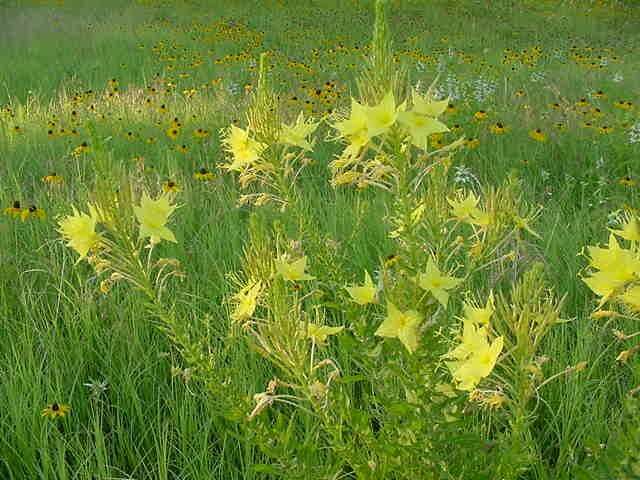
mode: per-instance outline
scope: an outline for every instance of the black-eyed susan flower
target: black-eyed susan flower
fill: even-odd
[[[614,130],[614,128],[610,126],[606,125],[604,125],[598,128],[598,132],[603,135],[607,135],[613,132]]]
[[[42,177],[42,181],[47,184],[50,185],[60,185],[64,182],[63,177],[59,175],[54,172],[52,172]]]
[[[196,180],[205,181],[209,181],[214,179],[215,178],[215,174],[214,173],[209,171],[205,168],[203,167],[194,173],[194,177]]]
[[[480,140],[477,138],[469,138],[464,141],[464,143],[465,147],[469,149],[473,149],[477,148],[480,144]]]
[[[163,183],[162,188],[165,193],[176,193],[181,191],[180,187],[175,181],[171,180],[167,180],[167,181]]]
[[[20,217],[23,221],[30,219],[41,219],[41,220],[46,218],[46,214],[44,210],[32,204],[30,207],[22,210]]]
[[[207,137],[210,136],[210,132],[208,130],[201,128],[197,128],[193,133],[194,137],[202,139]]]
[[[176,140],[180,133],[179,127],[171,126],[165,132],[167,136],[168,137],[172,140]]]
[[[529,137],[536,141],[541,142],[546,142],[547,138],[547,135],[539,128],[534,129],[536,130],[531,130],[529,133]]]
[[[41,413],[42,417],[47,417],[51,419],[63,418],[68,414],[71,409],[69,405],[61,403],[54,402],[43,409]]]
[[[455,113],[457,111],[457,107],[452,103],[449,103],[445,111],[446,113],[451,114]]]
[[[593,92],[592,96],[595,98],[600,98],[598,99],[605,98],[606,98],[606,94],[602,90],[598,90],[598,91]]]
[[[630,176],[628,175],[621,178],[618,183],[621,185],[628,187],[633,187],[638,183]]]
[[[134,213],[140,225],[140,238],[145,238],[149,237],[152,244],[157,244],[163,239],[177,243],[177,241],[172,231],[166,225],[170,216],[177,206],[170,204],[170,194],[165,193],[156,199],[151,199],[148,194],[144,192],[139,206],[134,206]]]
[[[72,154],[75,158],[81,155],[89,150],[89,146],[87,141],[83,142],[78,146],[73,149]]]
[[[633,102],[629,101],[620,100],[614,103],[614,107],[624,110],[628,111],[633,109]]]
[[[486,111],[482,110],[478,110],[478,111],[474,113],[473,118],[478,121],[480,121],[486,119],[488,115]]]
[[[5,215],[12,216],[10,217],[17,218],[21,216],[22,210],[20,201],[16,200],[15,200],[12,205],[12,206],[5,208],[4,211]]]
[[[490,132],[494,134],[499,135],[506,133],[508,129],[502,122],[496,122],[489,127]]]
[[[189,149],[189,146],[185,144],[175,145],[175,150],[180,153],[184,154],[188,153]]]

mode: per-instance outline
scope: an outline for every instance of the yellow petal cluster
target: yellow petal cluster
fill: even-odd
[[[360,305],[364,305],[376,302],[376,296],[377,290],[368,272],[365,270],[365,277],[363,285],[355,285],[351,287],[345,287],[347,291],[353,300],[355,302]]]
[[[304,256],[297,260],[291,261],[284,255],[275,260],[276,271],[278,275],[282,276],[285,280],[294,282],[301,281],[311,280],[315,278],[305,272],[308,257]]]
[[[608,248],[594,247],[587,247],[590,257],[590,265],[595,271],[588,277],[582,279],[592,291],[601,297],[600,307],[616,295],[623,293],[625,287],[631,282],[640,278],[640,255],[637,250],[622,248],[613,233],[609,237]],[[633,296],[621,296],[620,299],[624,301],[624,298],[633,298]]]
[[[385,319],[375,332],[376,336],[391,338],[398,338],[408,351],[413,354],[418,345],[419,331],[418,331],[421,318],[419,312],[412,310],[408,310],[404,312],[400,311],[392,302],[387,302],[387,315]]]
[[[173,242],[177,242],[173,233],[166,225],[170,216],[177,206],[170,204],[170,193],[161,194],[156,200],[150,198],[145,191],[142,196],[140,205],[134,207],[134,213],[140,225],[140,238],[150,237],[151,243],[155,244],[160,242],[163,239]]]
[[[465,304],[464,313],[462,338],[460,343],[445,356],[454,360],[446,363],[458,389],[468,391],[475,389],[479,382],[491,373],[503,348],[503,336],[494,339],[490,344],[488,336],[489,320],[494,312],[493,299],[491,294],[484,309]]]
[[[96,226],[98,221],[98,217],[95,209],[90,209],[90,214],[79,212],[73,206],[73,215],[65,216],[59,223],[59,231],[67,242],[67,245],[77,252],[80,256],[78,261],[86,257],[90,250],[98,246],[100,241],[100,236],[96,231]]]
[[[260,154],[264,151],[266,145],[251,138],[248,130],[244,130],[231,124],[222,140],[224,150],[231,154],[233,158],[233,162],[225,166],[228,170],[240,172],[254,163],[260,158]]]
[[[425,272],[420,273],[416,276],[416,280],[419,286],[424,290],[431,293],[445,308],[447,306],[449,295],[447,291],[456,287],[463,280],[442,273],[432,258],[430,258],[426,267]]]

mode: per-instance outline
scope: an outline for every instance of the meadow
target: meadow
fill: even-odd
[[[640,479],[640,3],[610,0],[232,0],[4,0],[0,12],[0,479]]]

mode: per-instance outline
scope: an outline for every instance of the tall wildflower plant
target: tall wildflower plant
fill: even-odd
[[[337,247],[307,248],[313,221],[302,208],[299,177],[315,144],[311,137],[318,125],[301,115],[289,123],[283,122],[269,79],[266,55],[261,56],[257,89],[251,101],[245,129],[232,124],[221,134],[228,161],[224,167],[238,178],[242,204],[257,207],[271,203],[281,212],[276,223],[259,208],[250,217],[242,269],[227,276],[233,289],[219,309],[227,313],[210,336],[211,324],[197,330],[164,295],[168,280],[184,275],[177,259],[157,257],[165,244],[181,241],[170,226],[177,206],[171,194],[156,194],[133,178],[117,172],[99,149],[97,191],[86,212],[75,210],[60,221],[60,231],[67,244],[102,276],[104,292],[118,283],[127,283],[145,297],[149,312],[174,343],[192,373],[208,387],[208,401],[215,403],[221,435],[238,440],[246,455],[257,452],[264,462],[252,466],[253,473],[288,479],[327,478],[389,479],[498,477],[512,480],[524,474],[538,452],[529,426],[535,418],[535,401],[550,381],[585,367],[581,364],[547,377],[543,368],[544,338],[559,319],[560,302],[545,286],[542,266],[531,267],[535,220],[541,209],[523,203],[518,178],[510,177],[503,185],[474,191],[454,188],[449,170],[464,139],[434,149],[434,137],[449,131],[441,119],[449,100],[434,97],[434,84],[425,92],[409,86],[405,73],[395,65],[387,20],[387,1],[377,0],[371,56],[358,81],[359,100],[352,99],[351,110],[332,125],[345,149],[329,164],[333,187],[377,188],[388,202],[382,217],[395,253],[374,265],[359,265],[356,278]],[[631,277],[622,282],[608,277],[617,287],[591,282],[610,298],[617,288],[631,287]],[[293,240],[278,222],[293,217],[298,226]],[[609,268],[608,257],[596,252],[595,268]]]

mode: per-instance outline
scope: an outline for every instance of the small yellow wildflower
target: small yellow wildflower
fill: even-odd
[[[91,210],[89,215],[79,212],[73,207],[73,215],[69,215],[63,218],[59,223],[59,231],[67,242],[67,245],[77,252],[80,256],[79,261],[86,257],[89,251],[97,247],[100,242],[100,236],[95,230],[98,219],[95,210]]]
[[[243,321],[249,319],[253,314],[257,306],[258,298],[262,291],[262,283],[260,280],[251,282],[233,296],[233,300],[237,302],[237,305],[234,311],[231,315],[232,320],[237,321]]]
[[[324,345],[329,335],[334,335],[341,332],[344,328],[343,326],[333,327],[325,325],[320,325],[312,323],[307,324],[307,338],[311,339],[316,345]]]
[[[154,200],[150,198],[148,194],[144,192],[139,206],[134,206],[134,212],[137,219],[140,224],[140,238],[150,237],[151,243],[154,244],[158,243],[163,239],[178,243],[173,233],[166,225],[170,215],[171,215],[177,206],[171,205],[169,199],[170,195],[166,193]]]
[[[434,258],[430,258],[427,265],[425,272],[417,275],[416,280],[419,286],[424,290],[432,293],[435,298],[445,307],[447,306],[449,295],[447,291],[456,287],[463,280],[461,279],[442,274],[433,259]]]
[[[301,110],[298,116],[295,123],[290,125],[282,123],[279,141],[285,144],[296,146],[308,151],[312,150],[312,145],[306,138],[315,131],[319,124],[319,122],[313,123],[305,121],[304,114]]]
[[[365,270],[365,277],[363,285],[357,285],[350,287],[345,287],[349,294],[356,303],[360,305],[363,305],[371,303],[376,303],[376,294],[377,290],[368,272]]]
[[[285,280],[294,282],[312,280],[316,278],[306,273],[305,273],[307,261],[307,257],[304,256],[297,260],[293,261],[288,260],[287,256],[284,255],[275,261],[276,269],[277,274],[281,275]]]
[[[387,316],[383,322],[378,328],[375,333],[376,336],[391,338],[398,338],[409,352],[413,353],[416,349],[418,345],[418,329],[421,318],[419,312],[412,310],[408,310],[405,312],[400,311],[393,303],[387,301]]]
[[[43,409],[41,414],[43,417],[47,417],[52,419],[61,418],[65,417],[67,415],[71,408],[68,404],[56,403],[54,402]]]

